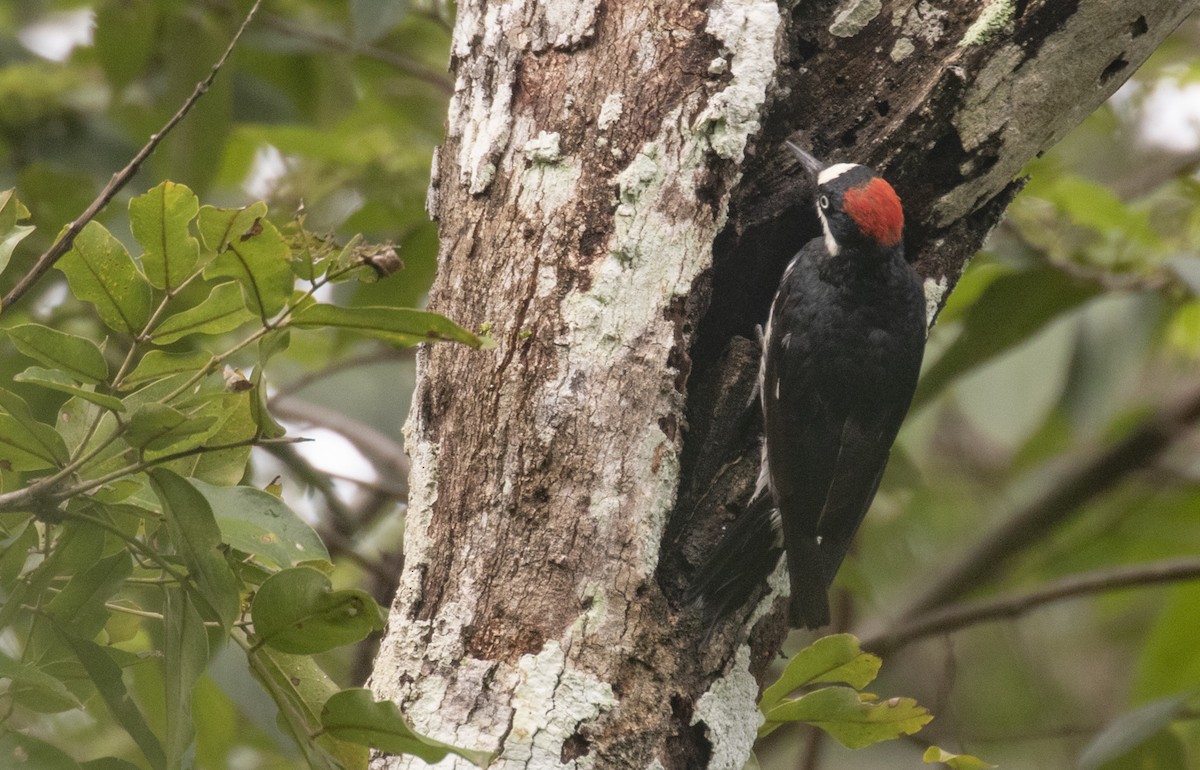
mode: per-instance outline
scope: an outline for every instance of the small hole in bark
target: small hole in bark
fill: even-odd
[[[1145,16],[1139,16],[1137,19],[1130,23],[1129,28],[1130,34],[1132,38],[1136,38],[1148,32],[1148,25]]]
[[[852,147],[856,141],[856,131],[853,129],[849,129],[842,134],[839,140],[840,146],[846,148]]]
[[[581,611],[585,611],[590,610],[594,603],[594,597],[590,596],[585,596],[580,603],[580,607]]]
[[[579,249],[581,254],[591,256],[599,253],[602,249],[609,235],[606,230],[595,228],[588,228],[579,241]]]
[[[1101,84],[1107,83],[1110,79],[1118,74],[1128,66],[1129,62],[1122,57],[1124,56],[1118,56],[1107,66],[1101,74],[1100,79]]]
[[[590,742],[583,736],[576,732],[563,742],[560,755],[560,761],[563,765],[582,756],[586,756],[590,750]]]
[[[875,104],[876,110],[880,116],[886,116],[890,110],[890,105],[888,101],[884,100],[877,100]]]

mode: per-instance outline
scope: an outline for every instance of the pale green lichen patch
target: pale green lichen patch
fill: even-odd
[[[744,643],[738,650],[735,661],[727,674],[716,680],[697,702],[694,711],[693,724],[704,723],[710,736],[719,736],[720,740],[713,741],[713,753],[707,765],[708,770],[741,770],[757,736],[757,730],[763,720],[763,715],[756,706],[758,694],[758,683],[749,672],[750,648]]]
[[[890,57],[893,61],[898,63],[903,61],[914,53],[915,47],[910,39],[905,37],[897,39],[890,53]]]
[[[721,41],[728,54],[726,58],[731,79],[723,89],[712,97],[696,122],[696,131],[707,132],[710,148],[721,157],[741,162],[749,137],[760,131],[759,116],[775,74],[775,51],[781,19],[776,3],[759,0],[725,0],[710,7],[706,31]]]
[[[972,25],[968,28],[963,37],[958,43],[957,47],[963,47],[983,45],[993,40],[998,36],[1011,31],[1016,11],[1015,3],[1011,0],[994,0],[985,7]]]
[[[932,326],[948,290],[948,280],[945,275],[938,278],[929,277],[925,279],[923,287],[926,303],[927,327]]]
[[[512,726],[504,745],[504,752],[495,766],[503,768],[561,766],[560,759],[563,744],[583,723],[589,722],[618,704],[610,684],[568,665],[563,649],[557,640],[549,640],[538,655],[526,654],[517,662],[521,683],[514,689]],[[591,766],[594,762],[582,757],[565,765],[572,768]]]
[[[620,118],[623,107],[623,94],[618,92],[609,94],[605,99],[601,106],[597,119],[597,126],[599,130],[606,131]]]
[[[874,19],[879,15],[882,10],[881,0],[851,0],[838,11],[829,29],[830,33],[838,37],[851,37],[859,33]]]
[[[544,221],[549,221],[556,213],[560,207],[568,202],[574,197],[581,172],[580,164],[572,158],[572,162],[542,163],[534,163],[525,170],[519,192],[518,205],[523,212],[532,217],[540,210]]]
[[[526,142],[523,148],[526,158],[535,163],[554,163],[561,159],[560,135],[556,132],[549,132],[541,131],[536,137]]]
[[[636,203],[643,193],[658,176],[658,147],[656,143],[649,143],[641,149],[627,167],[618,174],[616,179],[618,187],[618,197],[622,205]],[[618,214],[630,213],[618,207]]]

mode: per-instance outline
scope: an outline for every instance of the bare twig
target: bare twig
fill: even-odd
[[[0,308],[10,308],[25,295],[28,291],[70,248],[83,227],[99,213],[132,178],[161,142],[190,111],[202,95],[207,92],[218,73],[231,55],[234,48],[260,7],[262,0],[256,0],[219,59],[215,62],[206,78],[198,83],[192,93],[178,110],[159,131],[153,134],[127,165],[114,175],[85,211],[64,230],[46,252],[42,254],[29,272],[24,275],[0,303]]]
[[[920,616],[876,635],[862,638],[862,647],[883,656],[919,639],[951,632],[973,624],[1020,616],[1050,602],[1097,593],[1155,584],[1200,580],[1200,558],[1181,558],[1144,564],[1101,569],[1066,577],[1024,592],[947,606]]]
[[[1150,465],[1200,418],[1200,387],[1194,387],[1152,414],[1122,440],[1064,472],[1055,485],[1017,509],[1004,523],[984,537],[956,562],[930,583],[901,616],[901,623],[906,623],[967,594],[997,574],[1009,558],[1070,517],[1088,502],[1108,492],[1135,470]]]

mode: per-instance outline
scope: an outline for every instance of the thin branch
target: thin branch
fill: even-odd
[[[280,387],[268,400],[268,405],[273,407],[277,400],[291,396],[316,382],[331,376],[343,373],[351,369],[368,365],[405,360],[409,360],[414,356],[411,349],[398,350],[394,348],[386,347],[362,355],[350,357],[332,362],[329,366],[308,373]]]
[[[128,183],[161,142],[189,112],[202,95],[207,91],[230,56],[234,48],[260,7],[262,0],[256,0],[219,59],[215,62],[206,78],[198,83],[192,93],[174,115],[146,143],[126,166],[114,175],[100,193],[80,216],[70,224],[33,266],[0,302],[0,307],[11,308],[69,250],[78,234]]]
[[[285,437],[276,439],[254,438],[218,445],[205,445],[134,463],[96,478],[84,480],[71,487],[55,489],[53,484],[47,484],[39,479],[28,486],[0,495],[0,511],[18,510],[44,503],[57,503],[92,491],[110,482],[169,462],[198,454],[252,446],[263,446],[304,442],[310,439]]]
[[[1025,592],[951,605],[928,613],[876,635],[863,638],[862,647],[882,656],[919,639],[944,634],[978,623],[1018,617],[1048,603],[1098,593],[1156,584],[1200,580],[1200,558],[1179,558],[1146,564],[1100,569],[1062,578]]]
[[[1120,441],[1062,473],[1056,484],[1020,507],[1000,526],[985,536],[955,563],[933,580],[900,616],[903,623],[929,613],[936,608],[964,596],[996,575],[1010,557],[1041,538],[1049,531],[1068,519],[1087,503],[1110,491],[1133,471],[1150,465],[1187,432],[1200,417],[1200,387],[1195,387],[1156,411]]]
[[[273,398],[270,403],[273,414],[286,421],[329,429],[341,435],[349,441],[376,467],[381,476],[394,482],[397,491],[403,490],[406,497],[409,466],[408,458],[404,449],[397,441],[377,430],[340,412],[294,398]]]
[[[445,95],[452,95],[454,91],[454,83],[447,74],[437,72],[416,61],[387,49],[369,44],[361,44],[336,34],[300,25],[282,17],[271,14],[264,14],[262,20],[264,25],[290,37],[309,42],[331,51],[342,53],[347,52],[384,63],[413,78],[434,86]]]
[[[335,53],[348,53],[384,63],[413,78],[432,85],[447,96],[453,94],[454,86],[452,79],[447,74],[435,71],[417,61],[382,47],[357,42],[336,33],[311,27],[271,13],[263,13],[260,19],[263,26],[293,39],[306,42]],[[428,17],[448,31],[453,30],[440,15],[417,9],[412,10]],[[219,0],[206,0],[207,7],[230,10],[232,4]]]

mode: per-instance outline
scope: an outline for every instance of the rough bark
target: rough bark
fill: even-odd
[[[418,728],[450,742],[501,751],[496,768],[742,768],[755,735],[758,680],[783,638],[782,601],[772,593],[748,619],[726,625],[708,639],[694,611],[677,603],[695,561],[744,499],[755,470],[754,425],[745,410],[757,352],[752,339],[786,259],[817,230],[801,179],[777,148],[794,131],[820,156],[872,164],[892,180],[907,206],[906,245],[925,277],[931,317],[1017,188],[1018,169],[1099,105],[1200,1],[1039,0],[779,3],[756,0],[465,0],[459,7],[450,61],[455,80],[446,141],[436,158],[429,203],[443,238],[431,306],[470,327],[490,329],[496,347],[480,352],[439,345],[423,351],[407,438],[412,461],[405,568],[372,680],[374,691],[399,703]],[[410,767],[405,757],[379,757],[376,767]]]

